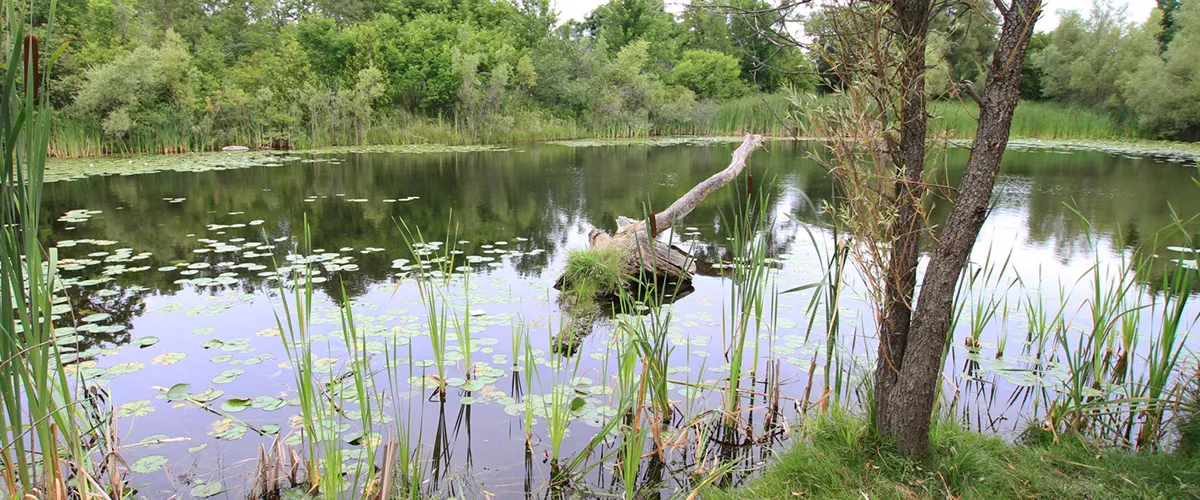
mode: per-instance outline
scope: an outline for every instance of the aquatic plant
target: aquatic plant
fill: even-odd
[[[114,442],[114,415],[101,416],[100,397],[88,398],[80,381],[68,375],[63,364],[69,348],[60,349],[57,341],[59,317],[69,318],[70,305],[62,306],[61,284],[57,282],[57,249],[43,250],[39,237],[42,209],[43,180],[51,129],[51,114],[44,82],[56,60],[56,55],[43,60],[39,45],[44,41],[34,34],[26,35],[25,16],[18,14],[14,5],[6,2],[2,35],[6,47],[3,89],[0,98],[0,126],[4,131],[0,144],[3,169],[0,179],[0,396],[4,410],[0,422],[0,483],[12,499],[40,494],[62,499],[74,494],[90,497],[125,496],[116,448],[106,447]],[[46,28],[39,27],[38,34],[53,33],[56,1],[49,2]],[[99,461],[94,460],[93,451],[106,453]],[[96,449],[85,447],[86,442],[99,443]]]

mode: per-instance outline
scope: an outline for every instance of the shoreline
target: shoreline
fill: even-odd
[[[74,158],[48,158],[44,182],[72,181],[94,176],[146,174],[167,171],[189,171],[196,172],[268,166],[281,166],[283,161],[303,160],[303,156],[341,154],[378,153],[418,154],[513,151],[528,145],[550,145],[568,147],[657,146],[696,145],[739,142],[743,137],[727,135],[680,135],[614,139],[592,138],[564,139],[502,144],[447,145],[437,144],[344,146],[289,150],[256,150],[232,152],[217,151],[205,152],[120,155]],[[1009,150],[1036,150],[1099,151],[1114,155],[1161,158],[1165,161],[1195,168],[1200,167],[1200,143],[1135,140],[1063,140],[1018,138],[1009,141]],[[828,139],[809,137],[767,136],[772,141],[820,141]],[[971,139],[946,139],[954,147],[969,147]]]

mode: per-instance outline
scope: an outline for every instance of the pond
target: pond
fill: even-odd
[[[423,473],[422,490],[432,496],[545,496],[551,474],[551,394],[570,390],[562,457],[583,457],[569,488],[581,496],[624,490],[616,427],[604,425],[617,417],[618,343],[611,322],[602,322],[567,358],[555,352],[555,336],[564,320],[553,285],[571,249],[585,249],[590,228],[614,230],[616,216],[638,216],[646,202],[661,208],[728,163],[735,141],[675,140],[639,143],[538,144],[504,149],[313,153],[271,156],[209,155],[206,161],[240,168],[137,169],[134,162],[170,163],[173,158],[127,159],[131,175],[96,176],[51,183],[45,189],[44,243],[57,249],[70,306],[60,340],[75,371],[106,391],[119,416],[120,435],[142,496],[244,497],[260,448],[279,435],[287,444],[300,445],[296,377],[277,320],[285,318],[276,268],[307,261],[313,269],[312,350],[324,397],[341,401],[342,422],[330,424],[348,468],[363,460],[380,437],[404,434]],[[1061,385],[1068,369],[1029,338],[1034,299],[1062,312],[1077,337],[1089,324],[1087,281],[1093,268],[1117,269],[1173,218],[1200,213],[1196,168],[1168,158],[1055,147],[1016,146],[1007,153],[992,209],[972,258],[982,272],[954,335],[947,365],[955,413],[973,427],[1012,436],[1039,415],[1033,388]],[[873,314],[861,278],[849,271],[833,346],[827,344],[825,312],[810,307],[812,288],[768,301],[770,324],[748,342],[743,381],[740,443],[711,434],[699,422],[725,398],[719,386],[729,373],[727,330],[733,284],[721,276],[696,276],[693,292],[667,307],[668,389],[678,413],[657,440],[647,437],[636,479],[647,495],[687,491],[725,462],[732,464],[724,485],[750,475],[783,445],[801,406],[835,397],[854,405],[856,384],[874,367]],[[825,207],[834,198],[830,177],[807,158],[813,144],[779,140],[751,158],[754,193],[770,196],[763,210],[774,224],[761,239],[772,273],[771,291],[821,282],[834,237]],[[470,346],[451,336],[443,353],[449,386],[445,404],[432,397],[435,352],[402,223],[456,253],[471,272],[446,288],[452,317],[471,324]],[[734,216],[731,188],[706,200],[670,237],[707,263],[730,262],[728,223]],[[356,366],[343,335],[342,307],[350,310],[379,395],[371,417],[378,437],[363,440],[358,401],[342,393]],[[1190,254],[1173,239],[1152,264],[1124,274],[1141,294],[1154,297],[1171,269]],[[955,148],[948,152],[948,176],[955,181],[967,154]],[[49,171],[78,173],[81,161],[53,163]],[[1135,321],[1149,337],[1157,319],[1148,314]],[[931,210],[934,224],[944,216],[944,201]],[[527,447],[526,408],[535,407]],[[827,376],[841,382],[823,399]],[[124,168],[119,159],[104,168],[118,175]]]

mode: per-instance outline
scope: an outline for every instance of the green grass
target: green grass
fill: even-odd
[[[574,249],[569,252],[566,267],[562,276],[564,288],[585,287],[595,291],[605,290],[614,291],[621,286],[624,279],[622,272],[623,253],[615,247],[603,247],[594,249]]]
[[[892,446],[874,437],[863,419],[836,410],[810,420],[797,444],[775,458],[760,476],[736,489],[704,491],[703,499],[868,498],[1179,498],[1200,496],[1200,461],[1192,457],[1163,453],[1133,452],[1097,447],[1074,435],[1061,436],[1058,443],[1015,445],[994,437],[963,430],[953,423],[940,421],[931,432],[932,454],[921,460],[904,459]]]

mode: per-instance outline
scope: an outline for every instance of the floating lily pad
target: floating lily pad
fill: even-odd
[[[208,388],[199,393],[193,394],[190,396],[192,400],[202,403],[210,402],[219,398],[224,394],[224,391]]]
[[[250,408],[252,403],[252,400],[248,398],[232,398],[225,401],[221,404],[221,409],[226,412],[231,413],[240,412]]]
[[[116,365],[108,369],[108,373],[114,375],[122,375],[134,373],[142,369],[145,365],[140,362],[129,362]]]
[[[186,398],[191,387],[190,384],[183,383],[179,383],[174,385],[167,391],[166,395],[167,399],[172,401],[179,400]]]
[[[80,320],[86,323],[94,323],[107,320],[112,316],[106,313],[96,313],[84,317]]]
[[[122,417],[134,417],[145,416],[154,411],[149,400],[140,400],[125,403],[120,406],[118,410],[118,415]]]
[[[260,396],[253,399],[252,403],[252,407],[266,411],[273,411],[284,407],[287,403],[282,399],[269,396]]]
[[[172,365],[184,359],[187,355],[181,352],[169,352],[157,356],[152,359],[152,363],[155,364],[166,366]]]
[[[163,468],[169,461],[167,458],[161,455],[152,455],[139,459],[129,466],[133,472],[144,474],[153,473]]]
[[[215,496],[223,491],[223,485],[221,481],[212,481],[199,484],[191,489],[190,493],[193,497],[202,499]]]
[[[145,337],[142,337],[134,340],[133,343],[138,346],[143,348],[153,346],[159,342],[159,338],[154,336],[149,336]]]
[[[217,376],[212,378],[212,382],[218,384],[223,384],[232,382],[237,379],[237,377],[245,373],[245,371],[240,369],[227,369]]]

